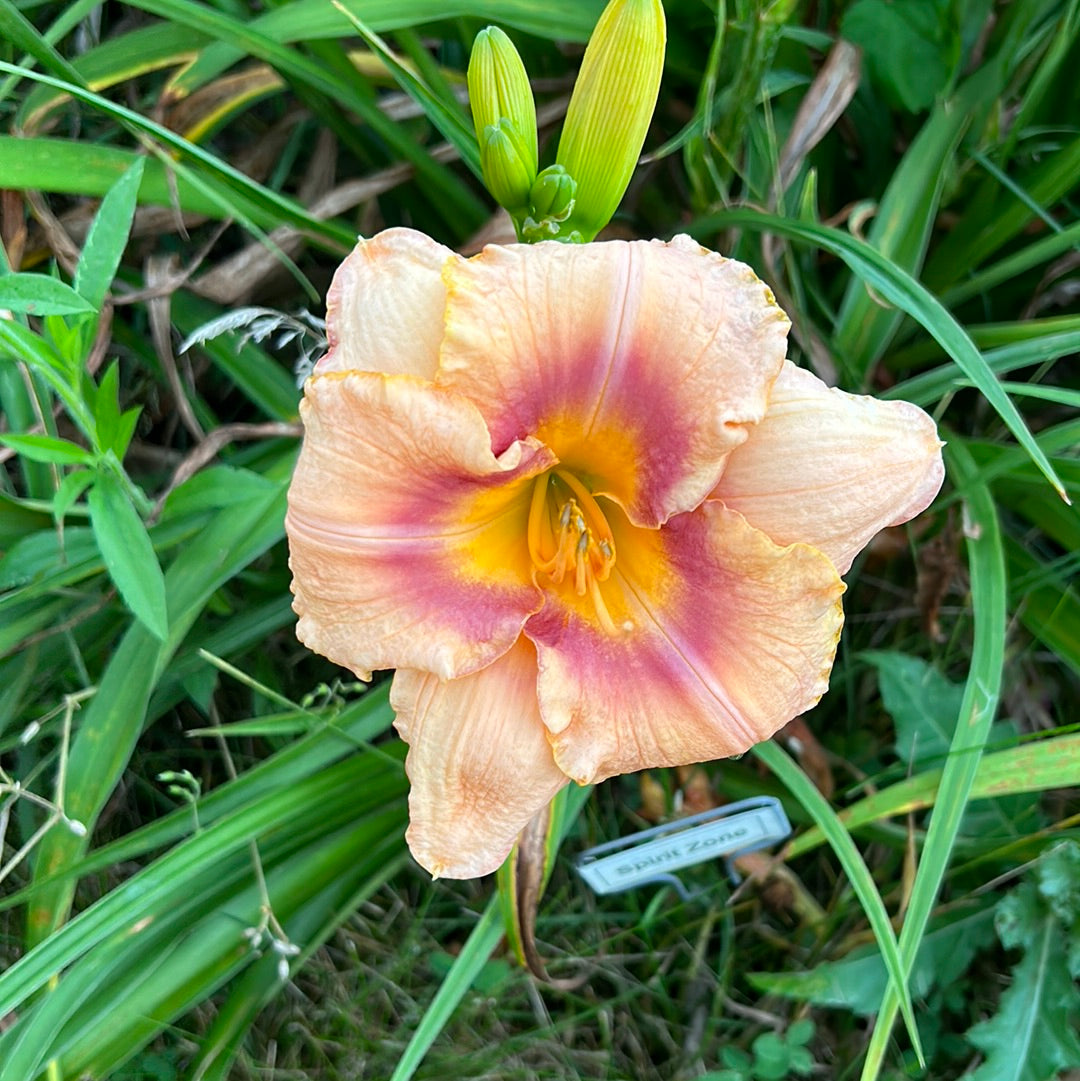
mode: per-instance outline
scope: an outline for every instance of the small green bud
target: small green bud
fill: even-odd
[[[611,0],[602,14],[587,47],[571,99],[556,159],[578,182],[576,201],[568,225],[579,230],[590,241],[612,217],[627,187],[639,157],[657,99],[664,60],[666,25],[662,0]]]
[[[524,242],[533,243],[545,240],[558,239],[562,241],[581,242],[581,233],[575,230],[563,230],[563,224],[570,216],[575,205],[576,183],[563,166],[555,164],[546,168],[536,177],[529,194],[529,215],[519,223],[519,235]]]
[[[566,220],[573,208],[578,184],[562,165],[555,164],[541,171],[532,185],[529,196],[532,214],[536,219],[549,218],[560,222]]]
[[[479,144],[483,150],[487,128],[498,127],[503,117],[511,122],[525,149],[523,160],[534,178],[538,167],[537,129],[534,99],[525,66],[509,37],[497,27],[488,27],[477,35],[471,53],[467,76],[471,108]]]
[[[535,164],[529,160],[529,148],[511,121],[504,117],[499,120],[497,125],[488,125],[484,130],[480,146],[481,165],[485,183],[495,200],[509,211],[522,213],[526,212],[535,175]]]

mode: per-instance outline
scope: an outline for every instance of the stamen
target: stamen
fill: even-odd
[[[592,578],[588,561],[590,538],[588,532],[583,532],[577,542],[575,554],[575,590],[578,596],[584,596],[587,591],[587,585],[586,578]]]
[[[572,572],[572,588],[578,597],[589,597],[599,623],[607,633],[616,635],[619,631],[605,603],[599,584],[609,579],[616,559],[614,539],[605,514],[593,496],[577,478],[562,469],[555,469],[536,478],[531,497],[528,522],[528,548],[533,565],[555,585],[561,585]],[[552,475],[565,487],[551,486]]]
[[[598,536],[599,540],[608,542],[612,552],[611,558],[614,559],[614,542],[606,517],[594,498],[575,476],[560,469],[555,469],[555,474],[573,493],[588,519],[591,530]]]

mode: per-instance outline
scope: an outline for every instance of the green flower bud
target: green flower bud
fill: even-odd
[[[661,0],[611,0],[602,14],[587,47],[571,99],[556,159],[578,182],[576,202],[568,224],[590,241],[613,216],[633,174],[655,106],[663,67],[666,36],[666,24]]]
[[[471,108],[479,144],[483,150],[487,128],[498,127],[503,118],[510,121],[525,149],[524,162],[531,170],[531,177],[535,177],[538,166],[537,129],[535,107],[531,86],[521,58],[508,36],[497,27],[488,27],[477,35],[471,53],[467,76]]]
[[[577,187],[577,183],[562,165],[552,165],[540,172],[533,184],[529,194],[532,216],[538,220],[548,218],[561,222],[568,217],[574,206]]]
[[[577,183],[560,164],[548,167],[540,173],[534,182],[529,194],[529,215],[518,224],[519,238],[528,243],[556,239],[566,242],[582,242],[580,231],[569,229],[563,230],[563,225],[570,216],[574,208]]]
[[[488,125],[484,130],[480,148],[481,165],[485,183],[495,200],[509,211],[525,213],[529,205],[530,191],[536,174],[534,161],[530,161],[529,148],[512,123],[503,116],[496,125]]]

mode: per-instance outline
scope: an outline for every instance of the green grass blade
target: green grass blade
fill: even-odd
[[[1059,230],[1033,242],[948,287],[941,295],[942,303],[952,307],[992,289],[1050,261],[1080,246],[1080,221],[1063,227]]]
[[[190,1065],[189,1081],[231,1081],[234,1060],[258,1014],[277,992],[272,971],[277,959],[270,955],[249,969],[218,1006],[213,1025],[203,1038],[199,1054]],[[378,861],[377,868],[363,877],[358,887],[339,903],[326,890],[289,920],[287,926],[291,939],[305,945],[293,964],[294,970],[303,965],[319,945],[379,888],[402,870],[410,860],[409,853],[403,851]],[[381,856],[378,840],[369,837],[354,845],[346,855],[349,863],[356,863],[355,853],[375,845],[374,852]],[[339,877],[348,881],[343,872]]]
[[[7,42],[30,55],[48,71],[63,79],[78,83],[82,80],[74,67],[43,37],[10,0],[0,0],[0,41]],[[0,99],[7,96],[11,84],[6,80]],[[11,75],[19,74],[12,70]]]
[[[410,1081],[428,1051],[492,954],[504,933],[501,912],[497,897],[493,896],[458,954],[450,971],[443,981],[414,1032],[389,1081]]]
[[[1026,743],[984,755],[979,758],[970,793],[969,800],[1080,786],[1080,735],[1072,734]],[[942,769],[932,769],[883,788],[838,812],[838,820],[849,831],[886,819],[896,817],[933,806],[941,785]],[[820,828],[813,826],[788,843],[786,856],[796,858],[825,843],[828,839]]]
[[[173,1020],[206,999],[238,970],[256,964],[252,972],[266,1001],[283,988],[277,972],[278,954],[269,949],[264,964],[257,961],[243,935],[243,928],[260,923],[262,896],[252,878],[250,862],[245,874],[229,896],[199,918],[172,923],[163,946],[140,943],[128,952],[128,971],[149,973],[139,987],[124,988],[102,1001],[85,1005],[70,1021],[71,1035],[62,1057],[65,1075],[107,1077]],[[401,796],[392,806],[311,838],[305,846],[266,867],[266,884],[273,911],[292,942],[310,952],[314,933],[329,934],[328,916],[339,912],[348,897],[368,892],[383,876],[387,865],[400,859],[406,804]],[[196,951],[185,948],[194,933],[201,947]],[[97,958],[88,956],[77,968],[94,967]],[[219,913],[226,905],[232,919],[222,920]]]
[[[1021,233],[1036,216],[1033,207],[1052,207],[1075,188],[1075,180],[1080,168],[1080,135],[1073,138],[1054,153],[1041,155],[1038,164],[1025,177],[1011,181],[1012,188],[1022,190],[1022,198],[1005,188],[1006,197],[997,197],[988,215],[967,215],[963,227],[948,235],[926,264],[925,280],[930,287],[938,291],[954,283],[956,267],[975,268]],[[999,182],[992,177],[987,183],[997,186]]]
[[[1080,330],[1051,333],[1044,328],[1041,333],[1037,332],[1029,339],[987,351],[984,358],[990,370],[997,375],[1006,374],[1020,367],[1048,363],[1080,351]],[[963,378],[951,363],[906,380],[882,392],[881,398],[906,400],[924,406],[939,400],[943,395],[959,386]]]
[[[1064,487],[1050,463],[1007,394],[1003,391],[983,357],[964,330],[941,304],[923,286],[864,242],[833,228],[795,221],[749,209],[732,209],[695,222],[689,231],[698,236],[707,236],[722,228],[734,225],[817,245],[842,259],[853,271],[882,296],[914,318],[942,347],[986,398],[1018,441],[1027,451],[1059,495],[1068,502]]]
[[[436,20],[467,17],[496,22],[552,39],[581,42],[587,41],[604,5],[604,0],[546,0],[542,5],[530,0],[347,0],[347,8],[375,32],[383,33]],[[344,16],[324,0],[294,0],[250,20],[249,27],[264,37],[280,43],[346,37],[351,31],[350,24]],[[229,38],[224,38],[203,51],[199,59],[172,83],[175,92],[186,96],[242,59],[245,51]]]
[[[888,185],[866,239],[886,260],[917,277],[926,253],[945,183],[950,174],[957,146],[972,117],[973,109],[982,101],[995,95],[999,76],[995,66],[981,69],[954,97],[939,102],[908,149]],[[834,345],[838,360],[851,372],[860,388],[864,386],[872,368],[890,346],[904,314],[895,308],[883,308],[857,276],[850,282],[837,318]]]
[[[251,839],[265,836],[263,852],[271,843],[284,846],[279,858],[285,859],[328,828],[335,828],[364,813],[379,813],[405,793],[404,777],[383,769],[372,776],[367,755],[356,755],[288,788],[269,792],[181,843],[43,940],[0,975],[0,1004],[5,1005],[5,1014],[21,1006],[56,975],[112,936],[147,918],[184,920],[183,906],[214,906],[204,895],[207,890],[232,889],[225,879],[229,856],[236,854],[235,875],[246,875],[248,846]],[[200,890],[191,889],[194,880],[200,880]]]
[[[326,719],[322,726],[307,736],[297,740],[227,784],[203,796],[198,803],[199,818],[204,827],[238,811],[273,792],[294,786],[348,754],[360,749],[389,729],[394,717],[388,702],[388,685],[384,684],[345,708],[338,716]],[[74,878],[96,873],[120,863],[136,859],[186,837],[191,831],[191,811],[185,806],[111,843],[102,846],[89,855],[66,867],[56,877],[42,880],[0,900],[0,911],[27,902],[43,889]],[[403,765],[372,749],[371,759],[383,768],[389,763],[403,777]],[[374,771],[363,783],[371,785],[376,775]],[[391,750],[401,744],[390,744]]]
[[[43,137],[30,139],[0,135],[0,187],[36,190],[102,197],[140,155],[130,150],[90,143]],[[177,203],[184,212],[216,218],[236,217],[269,229],[288,221],[306,230],[321,246],[338,253],[346,251],[355,243],[355,230],[330,222],[321,222],[305,214],[298,206],[286,202],[276,205],[232,187],[212,176],[204,175],[199,187],[161,160],[148,159],[139,193],[140,204],[169,207]]]
[[[178,1013],[205,997],[253,955],[242,929],[259,924],[262,898],[254,879],[249,842],[257,836],[274,912],[287,921],[300,905],[326,891],[339,902],[359,887],[359,879],[382,875],[387,860],[402,852],[405,817],[404,780],[383,770],[376,783],[364,783],[372,756],[361,755],[346,759],[293,789],[267,793],[261,800],[191,838],[139,873],[128,886],[109,894],[25,959],[32,975],[44,956],[56,960],[57,942],[66,943],[65,973],[34,1010],[22,1011],[14,1034],[1,1039],[31,1044],[43,1056],[71,1055],[80,1065],[71,1075],[103,1076]],[[82,984],[119,953],[129,976],[88,1002]],[[169,951],[196,938],[201,948]],[[88,1063],[106,1054],[114,1056],[111,1062]]]
[[[335,6],[347,17],[356,31],[386,66],[403,90],[417,102],[431,122],[456,149],[460,157],[478,179],[483,179],[479,151],[473,129],[463,121],[460,111],[441,100],[433,91],[397,60],[384,41],[365,24],[353,15],[344,4],[335,1]]]
[[[169,607],[169,636],[161,643],[140,625],[131,626],[107,665],[94,700],[84,714],[72,747],[66,775],[65,810],[90,831],[125,767],[141,731],[150,695],[158,676],[212,593],[279,538],[283,533],[284,485],[269,497],[220,512],[204,532],[182,550],[165,575]],[[67,918],[75,883],[63,881],[36,896],[27,919],[27,943],[31,947],[44,939]],[[38,850],[34,870],[35,879],[52,876],[68,867],[85,852],[86,839],[56,828],[47,834]]]
[[[776,775],[811,816],[831,845],[841,864],[871,926],[889,976],[891,992],[899,994],[898,1001],[919,1060],[924,1059],[907,983],[908,970],[903,965],[887,911],[871,875],[847,830],[837,817],[836,813],[803,771],[775,741],[768,741],[753,748],[753,753]]]
[[[994,500],[962,441],[953,440],[946,449],[947,462],[965,502],[966,536],[975,627],[972,660],[958,721],[942,776],[899,941],[904,979],[910,972],[948,864],[951,851],[977,775],[980,758],[996,714],[1001,685],[1008,614],[1006,608],[1007,588],[1003,546]],[[899,1002],[891,985],[882,1003],[861,1076],[862,1081],[876,1081],[882,1068]]]
[[[72,59],[71,66],[78,77],[71,80],[96,91],[151,71],[190,62],[204,41],[184,28],[161,24],[140,28],[107,40]],[[14,130],[28,134],[38,134],[46,115],[63,104],[67,97],[47,87],[37,86],[21,98],[16,114]],[[67,6],[42,38],[55,42],[72,29],[70,14],[96,6],[93,0],[80,0],[80,2]],[[17,79],[10,75],[3,87],[16,84]],[[6,96],[4,88],[0,88],[0,101]]]
[[[0,61],[0,71],[17,74],[63,91],[130,127],[133,131],[150,136],[202,166],[215,178],[224,181],[260,206],[276,224],[290,223],[329,239],[342,240],[341,230],[310,216],[299,204],[262,186],[216,156],[135,111],[114,103],[99,95],[69,83]],[[221,195],[225,205],[219,205],[217,213],[229,216],[246,217],[238,204],[229,206],[227,196]],[[25,148],[25,141],[19,140],[19,145]]]

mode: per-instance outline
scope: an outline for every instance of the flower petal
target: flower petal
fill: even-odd
[[[523,638],[511,650],[481,672],[448,682],[415,670],[398,671],[391,690],[391,703],[397,712],[396,727],[410,746],[406,766],[411,785],[408,842],[415,858],[436,877],[469,878],[492,872],[505,860],[519,832],[567,782],[567,777],[556,767],[539,713],[536,692],[536,650]]]
[[[396,227],[360,241],[337,270],[327,296],[327,333],[330,351],[317,364],[316,372],[356,370],[433,377],[436,368],[443,327],[446,292],[442,277],[443,265],[459,257],[420,232]]]
[[[855,556],[881,528],[906,522],[927,507],[940,489],[944,476],[940,440],[931,417],[914,405],[848,394],[829,387],[808,372],[787,362],[773,387],[766,416],[730,458],[714,495],[780,544],[803,542],[823,550],[842,574],[848,570]]]
[[[287,521],[299,638],[312,649],[368,678],[373,668],[420,667],[445,677],[459,676],[489,663],[513,645],[525,620],[540,604],[526,544],[530,478],[553,462],[549,452],[532,441],[512,444],[496,459],[482,418],[469,401],[416,378],[344,371],[310,378],[301,407],[306,436],[290,490]]]
[[[814,705],[826,690],[842,622],[840,598],[844,588],[833,566],[821,553],[803,544],[781,549],[734,512],[711,500],[691,513],[673,517],[661,531],[624,528],[615,532],[619,555],[608,600],[617,633],[607,633],[573,606],[560,606],[551,599],[526,625],[526,634],[537,644],[540,669],[538,687],[542,716],[550,732],[556,763],[580,784],[648,767],[685,764],[738,754],[770,736],[793,717]]]
[[[725,456],[746,438],[746,427],[763,417],[769,388],[783,362],[788,322],[766,286],[744,265],[709,252],[684,236],[672,242],[612,242],[586,245],[548,244],[488,248],[473,259],[446,264],[447,322],[436,382],[461,391],[476,402],[487,421],[496,450],[530,434],[541,440],[594,490],[618,499],[634,522],[652,526],[697,505],[718,481]]]

